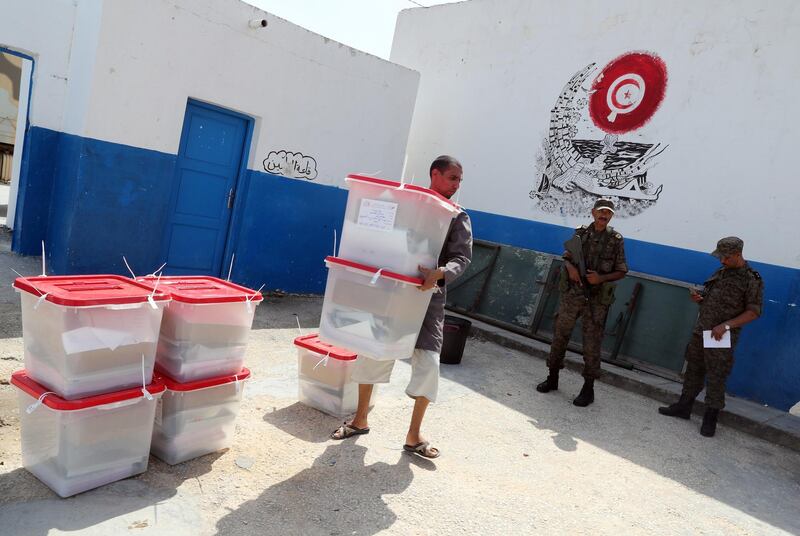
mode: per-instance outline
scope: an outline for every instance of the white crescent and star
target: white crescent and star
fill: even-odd
[[[643,78],[639,75],[633,73],[629,73],[620,76],[613,82],[607,91],[606,99],[610,112],[608,120],[613,123],[618,114],[626,114],[636,109],[642,101],[644,97],[646,84]]]

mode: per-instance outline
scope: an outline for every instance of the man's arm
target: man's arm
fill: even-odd
[[[732,329],[739,328],[761,316],[763,297],[763,282],[759,275],[749,283],[745,296],[746,307],[745,311],[733,318],[721,323],[712,329],[712,335],[716,340],[720,340],[726,331],[726,325]]]
[[[713,339],[720,340],[727,330],[726,325],[733,329],[738,328],[758,318],[758,314],[751,310],[746,310],[739,315],[716,326],[712,330]]]
[[[614,271],[602,275],[592,271],[588,273],[586,278],[590,285],[595,285],[616,281],[622,279],[628,271],[627,263],[624,248],[624,239],[620,238],[614,261]]]
[[[458,277],[467,269],[471,261],[473,240],[472,235],[471,220],[465,211],[458,214],[444,246],[443,251],[446,262],[444,266],[434,269],[430,269],[420,266],[419,269],[424,278],[424,283],[420,288],[424,291],[434,287],[440,279],[444,279],[446,285]]]
[[[579,286],[582,286],[582,283],[578,267],[577,267],[571,262],[571,258],[566,251],[563,257],[564,261],[564,265],[567,270],[568,274],[570,280],[575,283]]]
[[[619,280],[625,277],[626,271],[615,271],[608,274],[599,274],[593,271],[588,271],[587,276],[587,280],[590,284],[594,285],[601,284],[605,282],[611,282]]]

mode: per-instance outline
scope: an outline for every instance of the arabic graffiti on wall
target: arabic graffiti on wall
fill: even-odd
[[[263,168],[269,173],[283,176],[291,178],[303,178],[309,180],[314,180],[317,176],[317,165],[316,160],[312,157],[303,155],[302,153],[281,150],[279,151],[271,151],[263,161]]]
[[[552,110],[549,131],[537,160],[538,187],[529,193],[541,210],[575,216],[584,215],[599,197],[612,198],[617,206],[616,216],[631,216],[639,213],[657,201],[664,187],[648,181],[648,173],[667,146],[660,143],[641,143],[621,140],[620,136],[641,128],[654,116],[666,93],[667,73],[665,63],[655,54],[644,52],[632,52],[614,59],[597,74],[589,89],[583,85],[595,71],[594,63],[577,72],[564,87]],[[579,139],[579,129],[589,137],[592,132],[605,133],[603,139]]]

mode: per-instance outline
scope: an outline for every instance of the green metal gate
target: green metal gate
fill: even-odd
[[[552,342],[553,328],[559,298],[558,277],[562,264],[561,257],[550,254],[477,240],[474,245],[472,264],[461,278],[448,287],[448,309],[520,334],[548,342]],[[684,351],[697,315],[697,306],[688,298],[689,283],[665,279],[630,271],[626,277],[617,283],[616,300],[609,312],[603,344],[603,359],[628,368],[636,368],[674,379],[682,372]],[[579,321],[573,332],[569,348],[580,353],[581,330]]]

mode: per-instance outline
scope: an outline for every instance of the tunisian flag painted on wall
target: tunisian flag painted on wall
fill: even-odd
[[[667,72],[665,63],[656,54],[645,52],[633,52],[622,55],[608,63],[593,82],[589,104],[590,116],[597,127],[608,133],[620,134],[632,131],[644,125],[654,114],[664,98],[667,82]]]

